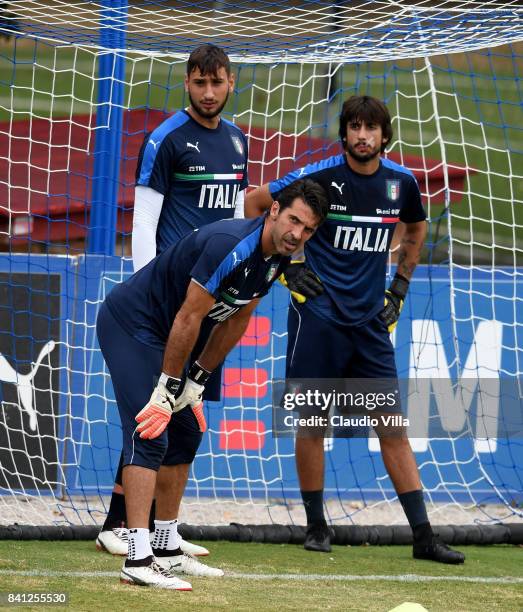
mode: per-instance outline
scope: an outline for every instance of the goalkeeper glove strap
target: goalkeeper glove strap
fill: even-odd
[[[396,273],[387,291],[404,301],[408,291],[409,287],[409,280],[397,273]]]
[[[195,361],[190,368],[188,372],[188,376],[187,377],[200,385],[205,385],[207,382],[212,372],[207,370],[200,365],[198,361]]]
[[[162,372],[158,382],[163,384],[170,395],[174,396],[178,393],[181,383],[181,378],[172,377]]]

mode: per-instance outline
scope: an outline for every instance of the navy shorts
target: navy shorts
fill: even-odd
[[[158,438],[151,440],[142,440],[136,430],[137,425],[135,417],[147,403],[162,371],[163,351],[148,346],[130,336],[119,324],[106,305],[102,303],[97,320],[97,334],[100,347],[110,373],[121,420],[123,439],[122,449],[123,465],[136,465],[156,470],[162,465],[188,464],[193,461],[202,438],[196,418],[189,407],[173,414],[167,429]]]
[[[397,378],[394,350],[387,327],[378,315],[361,326],[343,326],[319,317],[309,307],[296,305],[294,301],[289,305],[288,320],[288,338],[286,372],[287,378],[370,378],[393,379]]]
[[[378,315],[361,326],[343,326],[319,317],[309,308],[291,301],[288,314],[288,337],[286,371],[286,379],[381,379],[375,383],[370,383],[370,389],[376,384],[381,389],[392,391],[398,388],[394,349],[386,326]],[[401,413],[401,403],[396,391],[394,404],[386,409],[386,413]]]

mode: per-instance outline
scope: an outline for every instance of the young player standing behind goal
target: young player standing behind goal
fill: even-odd
[[[330,208],[327,221],[307,244],[305,250],[307,264],[323,283],[323,295],[303,304],[291,302],[288,321],[287,377],[293,379],[373,378],[395,380],[397,376],[394,352],[389,335],[397,323],[408,289],[410,279],[419,260],[426,233],[426,218],[416,180],[409,170],[380,156],[393,136],[389,111],[381,101],[369,96],[353,96],[344,102],[338,131],[345,152],[290,173],[284,177],[249,193],[245,203],[246,216],[255,216],[263,212],[281,190],[300,178],[308,177],[322,185],[327,192]],[[390,435],[381,429],[375,429],[380,441],[382,458],[414,534],[413,557],[445,563],[463,563],[465,555],[449,548],[434,534],[428,519],[416,462],[405,429]],[[330,531],[325,521],[323,505],[324,455],[323,436],[317,433],[313,435],[298,435],[296,441],[296,463],[308,526],[305,548],[314,551],[330,552]],[[397,272],[390,286],[385,290],[386,264],[394,227],[401,220],[406,227],[399,251]]]
[[[234,88],[234,79],[228,55],[215,45],[205,44],[194,49],[187,61],[185,87],[189,100],[189,106],[166,119],[150,134],[145,137],[140,153],[137,166],[132,241],[133,266],[135,272],[191,231],[211,222],[232,217],[243,217],[244,190],[248,184],[247,169],[247,140],[240,128],[219,116]],[[117,555],[127,555],[128,544],[127,521],[122,484],[122,461],[120,461],[108,514],[96,543],[98,548]],[[203,434],[191,409],[184,409],[172,418],[180,422],[178,431],[184,442],[173,468],[177,504],[179,508],[188,477],[190,465],[200,443]],[[203,399],[214,401],[220,399],[221,369],[219,365],[207,384]],[[200,556],[210,554],[207,549],[185,541],[177,533],[176,540],[182,552]],[[154,504],[149,528],[154,531]]]

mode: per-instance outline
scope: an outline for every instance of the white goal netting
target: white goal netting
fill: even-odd
[[[211,41],[225,48],[234,63],[236,85],[224,115],[245,129],[250,145],[249,184],[261,185],[298,166],[337,153],[338,116],[344,99],[353,94],[371,94],[385,101],[392,113],[394,136],[386,155],[412,169],[418,180],[430,220],[426,254],[416,274],[395,338],[400,377],[447,380],[456,393],[452,419],[440,404],[426,405],[426,436],[412,440],[434,523],[520,520],[523,500],[523,450],[520,383],[523,367],[523,127],[521,74],[523,70],[523,12],[518,2],[310,2],[165,2],[8,2],[0,16],[0,524],[101,523],[118,461],[121,441],[118,416],[110,381],[95,340],[96,310],[110,287],[130,274],[129,252],[135,165],[143,136],[170,113],[186,105],[182,78],[188,53],[198,44]],[[277,287],[259,309],[242,342],[227,359],[223,401],[206,407],[209,427],[190,478],[181,519],[194,523],[304,522],[291,440],[271,437],[271,380],[284,374],[287,292]],[[405,522],[374,440],[327,440],[326,498],[329,517],[333,522]],[[488,403],[488,422],[478,417],[480,402],[457,392],[486,380],[497,386],[499,401]],[[101,194],[112,193],[114,204],[102,214],[99,229],[91,205]],[[89,240],[100,235],[111,245],[93,252]],[[408,411],[420,408],[417,398],[408,403]],[[106,216],[112,218],[112,235],[105,225]]]

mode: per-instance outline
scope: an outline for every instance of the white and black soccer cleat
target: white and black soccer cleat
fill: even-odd
[[[167,552],[153,549],[153,553],[155,554],[156,562],[166,570],[176,574],[181,574],[204,577],[223,577],[224,571],[218,568],[214,568],[202,563],[192,555],[185,553],[169,556],[164,556],[161,554]]]
[[[208,549],[202,546],[194,544],[190,542],[186,541],[181,537],[179,541],[179,546],[183,552],[197,557],[202,556],[207,556],[211,553]],[[152,545],[154,539],[154,532],[150,532],[150,540]]]
[[[135,585],[160,589],[176,590],[181,591],[192,591],[192,585],[188,582],[181,579],[171,572],[165,569],[152,557],[150,557],[151,561],[148,565],[142,566],[129,566],[125,564],[122,568],[120,575],[120,581],[122,584]]]
[[[100,532],[96,540],[96,546],[97,550],[106,552],[113,555],[127,556],[128,552],[128,528],[113,528],[115,529],[105,530]]]
[[[181,539],[179,544],[180,548],[183,552],[196,557],[203,556],[207,556],[210,554],[208,549],[204,547]]]
[[[113,555],[123,556],[127,556],[128,552],[128,532],[127,528],[116,528],[108,530],[101,531],[96,540],[96,546],[97,550],[106,552]],[[184,552],[194,556],[207,556],[211,553],[206,548],[181,539],[180,542],[180,549]],[[151,532],[151,542],[154,537],[154,532]]]

